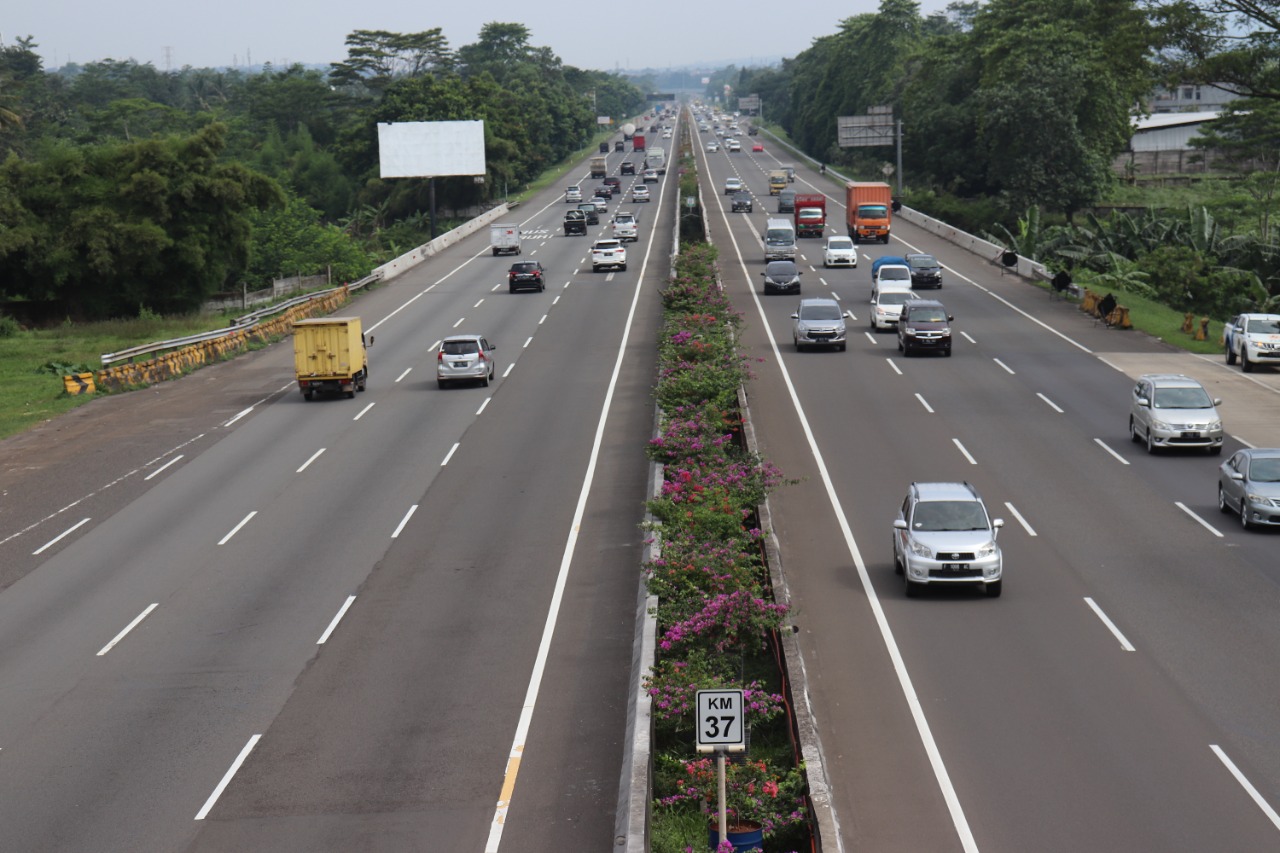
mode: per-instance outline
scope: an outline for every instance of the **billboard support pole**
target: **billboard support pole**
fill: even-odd
[[[903,124],[902,120],[898,120],[896,124],[896,157],[897,193],[900,199],[903,192],[902,144],[903,128]]]
[[[429,196],[430,220],[430,240],[434,240],[437,236],[436,205],[436,194],[435,177],[428,178]]]

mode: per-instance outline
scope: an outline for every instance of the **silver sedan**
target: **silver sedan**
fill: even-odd
[[[1280,525],[1280,448],[1252,448],[1239,450],[1219,467],[1218,505],[1221,512],[1237,514],[1243,527]]]

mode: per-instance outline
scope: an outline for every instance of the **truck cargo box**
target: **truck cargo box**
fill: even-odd
[[[360,317],[330,317],[298,320],[293,323],[293,339],[296,377],[305,399],[311,400],[316,391],[343,393],[349,398],[354,397],[356,392],[365,390],[368,373],[366,347]]]

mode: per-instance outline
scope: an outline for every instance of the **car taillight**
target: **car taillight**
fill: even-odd
[[[444,353],[443,349],[438,351],[438,362],[443,364],[444,360]]]

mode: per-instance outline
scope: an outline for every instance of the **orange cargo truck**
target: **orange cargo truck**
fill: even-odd
[[[888,243],[890,234],[892,197],[890,185],[880,182],[849,182],[847,186],[846,209],[848,236],[855,241],[872,240]]]

